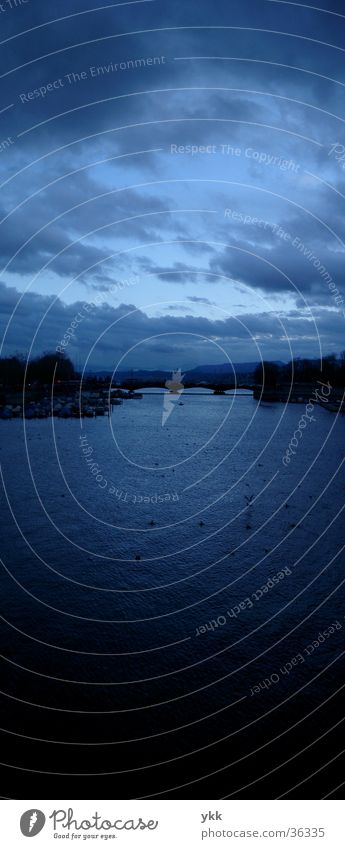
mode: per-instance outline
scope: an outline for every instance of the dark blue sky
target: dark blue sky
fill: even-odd
[[[345,150],[345,9],[338,1],[328,9],[271,0],[164,2],[109,3],[62,0],[53,9],[39,0],[13,0],[0,4],[1,42],[1,90],[0,105],[1,253],[0,318],[4,352],[39,352],[62,344],[79,366],[114,368],[119,364],[166,368],[216,362],[322,355],[345,348],[344,226]],[[67,330],[74,321],[74,336]]]

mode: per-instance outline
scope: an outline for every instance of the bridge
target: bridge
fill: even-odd
[[[183,387],[184,391],[192,388],[202,390],[206,389],[211,391],[216,395],[223,395],[227,391],[232,391],[241,389],[245,389],[253,391],[255,385],[239,383],[237,385],[233,382],[215,383],[208,383],[204,382],[200,383],[189,381],[183,381]],[[133,378],[128,378],[112,388],[114,389],[122,389],[130,391],[137,391],[141,389],[159,388],[166,389],[166,383],[164,380],[146,381]]]

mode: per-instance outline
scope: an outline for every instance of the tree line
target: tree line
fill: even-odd
[[[321,359],[295,358],[287,364],[279,364],[269,361],[264,361],[257,366],[253,376],[256,384],[273,388],[284,383],[292,384],[297,383],[306,383],[313,384],[317,381],[325,382],[329,382],[332,387],[345,387],[345,351],[342,351],[339,356],[333,354]]]
[[[257,366],[253,374],[253,379],[256,384],[270,387],[274,387],[284,383],[314,383],[318,380],[329,383],[334,387],[345,387],[345,350],[339,356],[329,355],[322,360],[318,359],[296,358],[286,364],[280,364],[270,361],[264,361]],[[22,389],[26,371],[26,385],[51,386],[53,382],[64,382],[77,379],[78,375],[70,358],[63,353],[47,352],[42,355],[26,360],[24,356],[17,355],[0,359],[0,384],[1,388]],[[109,383],[109,377],[106,380],[94,377],[88,377],[87,382]],[[212,379],[210,374],[210,384]]]
[[[24,383],[25,372],[26,370],[26,385],[46,385],[51,386],[54,381],[68,381],[76,378],[76,373],[72,361],[65,354],[47,352],[42,355],[33,358],[27,361],[22,355],[0,358],[0,385],[4,388],[22,388]]]

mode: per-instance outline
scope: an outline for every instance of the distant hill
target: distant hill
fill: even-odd
[[[188,377],[200,377],[201,375],[212,376],[231,376],[234,372],[237,374],[249,374],[253,373],[258,363],[256,362],[235,363],[231,364],[227,362],[222,364],[204,365],[199,366],[187,372]]]
[[[221,381],[225,378],[231,380],[235,373],[238,378],[244,377],[250,378],[253,374],[258,362],[233,363],[231,366],[228,362],[220,364],[209,364],[201,365],[189,370],[182,369],[182,373],[186,382],[196,381],[198,382]],[[114,382],[120,382],[128,380],[145,381],[152,382],[156,381],[163,382],[171,378],[172,371],[145,369],[127,369],[115,372],[114,377]],[[114,373],[110,370],[101,370],[87,373],[94,377],[109,378]],[[282,365],[283,363],[276,363]]]
[[[171,371],[137,369],[128,369],[126,370],[112,371],[106,370],[87,372],[88,376],[95,377],[108,378],[114,375],[114,380],[119,382],[123,380],[133,379],[138,380],[146,379],[155,380],[165,380],[171,377]]]

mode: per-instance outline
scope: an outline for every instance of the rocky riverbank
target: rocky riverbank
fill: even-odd
[[[142,397],[138,394],[130,392],[111,392],[110,397],[108,391],[84,391],[86,392],[60,395],[53,398],[46,396],[33,398],[29,393],[25,397],[23,402],[23,396],[10,397],[0,407],[0,419],[6,420],[19,418],[32,419],[42,419],[52,417],[65,418],[75,418],[86,417],[91,418],[109,415],[113,407],[122,404],[123,400],[135,397]]]

